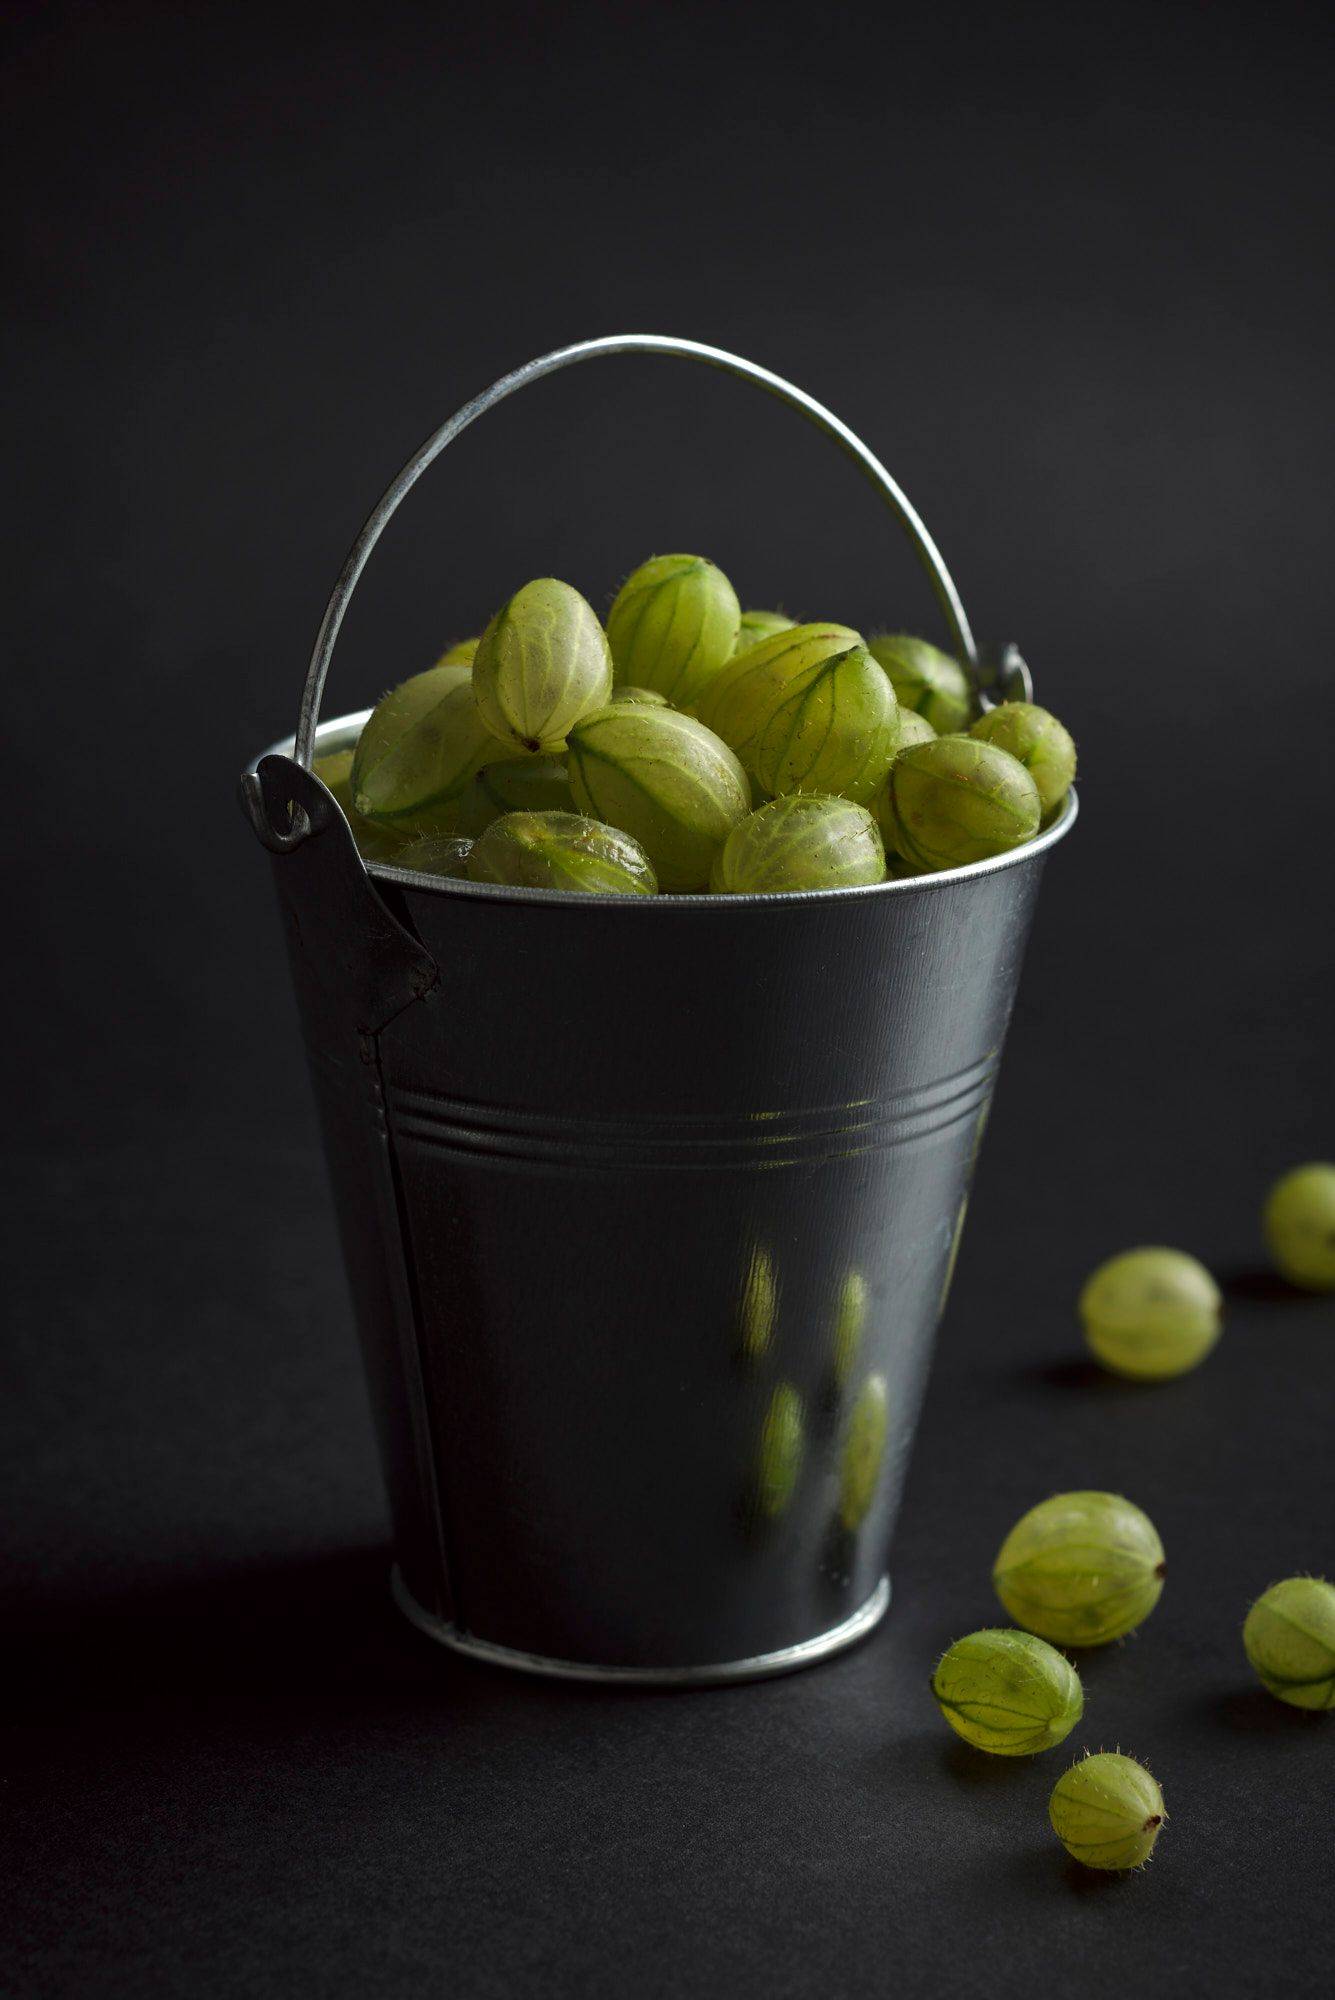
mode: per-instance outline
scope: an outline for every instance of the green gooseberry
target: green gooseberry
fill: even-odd
[[[470,839],[441,835],[423,835],[404,844],[388,855],[372,857],[404,870],[453,878],[461,878],[467,875],[469,858],[473,843]]]
[[[891,782],[893,770],[893,761],[884,779],[873,795],[869,805],[881,833],[886,853],[888,870],[897,875],[917,872],[900,851],[901,836],[894,807]],[[901,707],[898,713],[899,725],[895,748],[895,758],[914,745],[936,740],[937,733],[923,717]]]
[[[638,842],[622,830],[574,813],[559,812],[515,812],[495,821],[475,840],[467,860],[470,881],[598,895],[653,895],[658,887],[651,862]]]
[[[484,765],[455,802],[456,825],[459,832],[476,838],[496,819],[514,811],[574,812],[575,804],[564,759],[559,757],[522,758]]]
[[[893,762],[886,777],[873,795],[870,806],[881,836],[887,863],[887,872],[900,876],[918,872],[903,854],[904,835],[899,825],[894,803],[892,781]]]
[[[1222,1302],[1218,1286],[1203,1265],[1184,1252],[1163,1247],[1128,1250],[1106,1261],[1092,1274],[1081,1291],[1078,1308],[1090,1350],[1114,1373],[1143,1380],[1165,1380],[1194,1368],[1211,1351],[1220,1334]]]
[[[985,1628],[957,1641],[945,1652],[932,1677],[932,1692],[948,1724],[972,1747],[1001,1756],[1023,1756],[1041,1753],[1064,1740],[1082,1717],[1084,1704],[1081,1679],[1069,1662],[1047,1642],[1029,1633]]]
[[[715,892],[733,894],[774,894],[875,884],[884,880],[885,862],[880,836],[871,813],[850,801],[800,792],[773,799],[734,826],[713,864],[710,885]]]
[[[1015,756],[1029,770],[1038,791],[1042,815],[1045,821],[1061,803],[1076,775],[1076,744],[1062,723],[1047,709],[1026,701],[1007,701],[987,711],[970,725],[969,734],[975,739],[991,743]]]
[[[868,802],[882,781],[894,755],[898,732],[898,711],[892,688],[859,639],[845,637],[837,628],[808,626],[781,632],[732,660],[696,712],[730,744],[756,783],[772,797],[799,791]]]
[[[1248,1661],[1265,1688],[1280,1701],[1308,1711],[1328,1711],[1335,1707],[1335,1584],[1314,1576],[1294,1576],[1270,1586],[1250,1608],[1243,1627],[1243,1645]]]
[[[739,753],[758,734],[758,716],[828,658],[861,643],[861,635],[850,627],[828,622],[786,627],[735,655],[694,706],[694,712]]]
[[[312,770],[334,797],[346,816],[351,808],[351,792],[350,779],[354,751],[351,747],[312,758]]]
[[[888,1434],[888,1398],[885,1377],[877,1373],[867,1377],[851,1409],[840,1462],[839,1520],[849,1534],[856,1532],[870,1510],[878,1488]]]
[[[1034,779],[1010,753],[969,737],[951,736],[912,746],[894,758],[889,783],[896,851],[915,867],[928,870],[959,867],[1002,854],[1030,840],[1038,830],[1042,814]]]
[[[869,649],[890,678],[901,706],[923,716],[939,734],[945,734],[966,728],[973,713],[974,697],[969,675],[957,660],[925,641],[907,634],[878,634],[868,641]]]
[[[413,831],[440,831],[439,826],[423,826],[423,816],[458,797],[495,744],[477,709],[469,669],[461,664],[431,668],[396,687],[377,704],[361,731],[353,759],[349,781],[356,810],[366,819],[399,825]]]
[[[757,782],[773,797],[799,791],[867,803],[883,780],[894,756],[898,733],[897,709],[892,691],[864,646],[858,644],[825,660],[771,703],[752,746],[752,764]]]
[[[1072,1858],[1093,1869],[1125,1871],[1145,1866],[1167,1816],[1162,1790],[1147,1769],[1135,1760],[1120,1753],[1102,1752],[1086,1756],[1059,1779],[1049,1799],[1049,1819],[1055,1833]]]
[[[351,774],[355,752],[353,747],[313,758],[311,768],[334,798],[356,837],[362,829],[375,830],[357,813],[352,796]]]
[[[472,667],[480,641],[479,635],[455,642],[442,654],[436,664],[440,666],[461,665]]]
[[[798,1480],[805,1449],[805,1425],[802,1399],[790,1383],[782,1383],[774,1390],[762,1424],[755,1466],[754,1487],[756,1508],[763,1517],[774,1519],[784,1512],[790,1503]]]
[[[364,862],[383,862],[396,864],[398,856],[417,839],[430,837],[374,824],[359,818],[353,830],[359,854]]]
[[[741,610],[733,587],[721,570],[699,555],[677,554],[653,557],[630,574],[613,602],[605,624],[617,681],[655,690],[676,706],[689,708],[731,656],[737,643]]]
[[[1313,1162],[1288,1171],[1270,1190],[1263,1212],[1263,1227],[1268,1246],[1280,1273],[1293,1285],[1313,1291],[1335,1291],[1335,1163]]]
[[[351,776],[355,752],[352,747],[313,759],[312,769],[330,792],[342,811],[363,859],[386,859],[413,837],[409,830],[388,827],[366,819],[358,813],[353,802]]]
[[[901,706],[899,713],[899,731],[896,743],[896,755],[915,744],[935,740],[939,733],[925,717]]]
[[[668,707],[612,705],[578,723],[569,734],[569,769],[572,792],[581,811],[632,834],[648,853],[664,891],[695,891],[707,888],[713,862],[730,831],[751,810],[750,786],[742,766],[725,743],[701,723]]]
[[[635,705],[668,706],[667,698],[657,690],[627,684],[614,687],[609,700],[610,705],[624,704]]]
[[[1028,1511],[1007,1534],[994,1561],[993,1582],[1000,1601],[1015,1623],[1055,1644],[1066,1646],[1099,1646],[1119,1638],[1141,1624],[1160,1599],[1166,1570],[1163,1546],[1154,1526],[1144,1512],[1122,1496],[1100,1491],[1077,1491],[1054,1495]]]
[[[492,618],[480,640],[473,665],[473,683],[479,714],[494,736],[516,754],[549,755],[561,751],[575,722],[605,706],[612,689],[612,662],[607,638],[590,604],[570,585],[553,578],[539,578],[523,586]]]
[[[779,632],[793,629],[796,622],[780,612],[764,610],[747,610],[742,613],[734,655],[742,652]]]

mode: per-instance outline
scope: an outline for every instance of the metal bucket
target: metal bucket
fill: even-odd
[[[733,355],[658,336],[624,336],[563,349],[504,379],[436,432],[389,490],[354,547],[320,630],[294,741],[265,755],[242,781],[244,806],[273,863],[394,1514],[397,1602],[415,1623],[450,1646],[512,1667],[597,1680],[708,1682],[784,1671],[835,1652],[873,1628],[888,1603],[887,1550],[1044,860],[1075,819],[1075,801],[1031,844],[994,861],[874,888],[767,897],[584,898],[426,878],[361,860],[340,809],[309,769],[310,756],[354,742],[362,716],[316,725],[338,624],[371,547],[406,491],[454,435],[513,389],[572,362],[616,351],[678,354],[732,371],[792,403],[849,450],[907,528],[936,589],[957,649],[981,681],[1029,691],[1014,651],[989,675],[936,549],[890,476],[842,424],[796,389]]]

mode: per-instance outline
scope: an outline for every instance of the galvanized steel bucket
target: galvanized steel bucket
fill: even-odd
[[[1030,691],[1013,648],[988,669],[936,548],[896,483],[839,420],[789,384],[736,356],[666,336],[617,336],[559,350],[502,379],[433,434],[371,514],[332,596],[311,662],[295,738],[264,755],[242,781],[243,805],[272,858],[394,1516],[396,1601],[418,1626],[454,1648],[510,1667],[597,1680],[708,1682],[784,1671],[829,1655],[871,1630],[888,1604],[887,1552],[1042,868],[1076,816],[1073,796],[1052,828],[1003,858],[914,880],[797,896],[585,898],[433,879],[361,860],[344,817],[309,763],[354,741],[364,715],[317,724],[324,682],[341,619],[371,548],[408,489],[455,435],[515,389],[576,361],[620,352],[685,356],[728,371],[791,403],[852,455],[908,532],[979,690]]]

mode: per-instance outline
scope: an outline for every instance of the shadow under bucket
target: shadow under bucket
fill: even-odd
[[[1076,817],[1073,796],[1051,829],[1000,859],[910,881],[794,896],[593,898],[481,886],[363,865],[341,811],[307,764],[355,740],[361,716],[315,727],[320,693],[342,610],[384,521],[445,442],[500,394],[566,362],[558,355],[504,380],[428,441],[363,531],[320,634],[296,743],[265,755],[242,783],[247,810],[273,862],[395,1520],[397,1601],[416,1624],[450,1645],[517,1668],[597,1679],[700,1683],[784,1671],[838,1650],[871,1629],[888,1603],[887,1551],[1044,861]],[[834,418],[747,362],[651,335],[562,352],[681,352],[753,377],[847,440]],[[887,474],[857,445],[918,544],[967,660],[976,652],[941,561]]]

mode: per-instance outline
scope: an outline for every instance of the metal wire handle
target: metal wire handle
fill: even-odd
[[[441,452],[482,414],[521,388],[561,369],[598,356],[635,353],[671,355],[699,361],[748,380],[790,405],[836,441],[878,491],[907,534],[930,581],[951,632],[956,652],[978,676],[978,651],[962,603],[935,543],[899,485],[862,441],[825,407],[785,379],[736,355],[702,343],[663,335],[633,334],[597,338],[557,349],[507,374],[461,408],[427,439],[390,485],[358,534],[329,600],[314,647],[302,696],[295,742],[295,761],[309,771],[328,668],[346,610],[373,548],[400,503]]]

